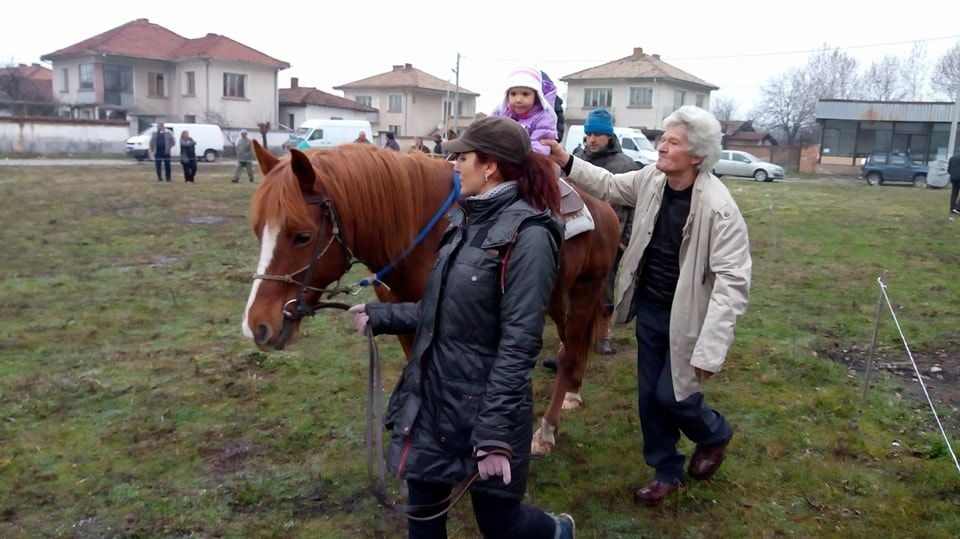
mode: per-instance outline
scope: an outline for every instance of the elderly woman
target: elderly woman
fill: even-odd
[[[452,487],[476,471],[480,477],[470,488],[476,520],[484,537],[552,538],[573,536],[573,519],[566,515],[554,516],[522,503],[529,471],[533,415],[531,372],[541,348],[545,315],[558,267],[558,253],[563,235],[558,220],[560,197],[554,167],[547,157],[533,153],[527,131],[508,117],[489,117],[474,122],[460,137],[445,144],[444,149],[456,155],[455,171],[460,174],[462,203],[450,212],[450,225],[443,238],[422,299],[416,303],[358,305],[351,308],[357,330],[381,334],[416,333],[411,355],[389,403],[386,426],[393,431],[388,463],[397,476],[407,479],[410,504],[433,505],[447,498]],[[431,521],[408,521],[409,537],[446,537],[445,515]]]
[[[615,321],[624,323],[636,317],[638,396],[645,462],[655,470],[655,480],[635,492],[635,499],[643,505],[657,506],[682,483],[685,457],[675,448],[681,432],[698,445],[686,470],[693,479],[707,479],[719,468],[734,432],[728,420],[707,404],[701,391],[705,380],[721,370],[737,321],[746,309],[751,273],[751,261],[746,224],[728,189],[710,172],[721,151],[721,125],[710,113],[698,107],[684,106],[665,118],[657,165],[617,175],[568,155],[557,143],[551,144],[551,156],[572,182],[610,203],[635,208],[632,236],[623,256],[615,294]]]

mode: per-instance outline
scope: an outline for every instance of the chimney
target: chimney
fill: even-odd
[[[392,67],[392,71],[397,72],[395,71],[399,71],[403,69],[403,66],[401,65],[393,65]]]
[[[299,87],[298,84],[299,80],[298,77],[291,77],[290,81],[291,89],[295,89]]]
[[[655,60],[660,60],[660,54],[652,54],[652,58]]]
[[[408,63],[405,63],[404,66],[404,70],[408,70],[412,69],[412,64]]]
[[[632,58],[636,59],[640,59],[642,57],[643,53],[643,49],[640,47],[635,47],[633,50]]]

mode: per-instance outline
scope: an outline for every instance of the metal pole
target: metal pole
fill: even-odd
[[[953,107],[953,119],[950,125],[950,129],[949,140],[947,150],[947,160],[955,153],[955,145],[957,133],[957,125],[960,120],[960,86],[958,86]]]
[[[460,113],[459,100],[459,91],[460,87],[459,82],[460,69],[459,68],[461,55],[457,52],[457,57],[455,73],[456,74],[455,87],[455,94],[453,108],[455,116],[454,121],[454,132],[459,136],[459,117]]]
[[[862,409],[865,402],[873,360],[875,354],[878,337],[879,326],[884,302],[884,288],[887,283],[887,278],[888,272],[885,270],[878,280],[880,284],[880,291],[876,313],[872,340],[866,365],[862,393],[860,409]]]

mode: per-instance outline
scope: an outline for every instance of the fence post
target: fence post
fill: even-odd
[[[878,337],[879,326],[884,302],[884,288],[887,284],[887,278],[888,272],[885,270],[879,278],[880,287],[880,291],[878,300],[871,344],[866,364],[860,407],[862,409],[865,403],[866,396],[869,385],[869,381],[873,359],[875,354]]]

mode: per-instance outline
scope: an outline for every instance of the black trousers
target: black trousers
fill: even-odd
[[[171,164],[169,155],[155,155],[155,162],[156,173],[159,182],[163,179],[161,175],[161,164],[162,162],[165,172],[165,177],[167,182],[171,181]]]
[[[485,538],[535,538],[553,539],[556,531],[556,522],[553,517],[533,506],[522,505],[519,501],[471,491],[470,493],[476,520],[481,532]],[[450,495],[452,487],[448,485],[408,480],[409,504],[414,505],[428,505],[438,503]],[[443,539],[447,538],[446,525],[446,514],[435,519],[427,521],[408,520],[408,535],[410,539]]]
[[[669,337],[670,309],[651,305],[640,298],[637,305],[636,334],[638,345],[638,407],[643,438],[643,452],[646,463],[655,469],[655,479],[664,482],[677,482],[682,480],[685,456],[677,451],[676,445],[681,432],[696,444],[713,445],[725,441],[732,433],[732,428],[725,418],[706,404],[703,394],[699,392],[681,401],[676,400],[673,387],[670,360]]]
[[[950,202],[950,211],[956,210],[960,210],[960,200],[958,200],[958,196],[960,196],[960,181],[952,181],[951,195]]]
[[[196,160],[191,160],[187,161],[182,161],[181,163],[184,172],[185,182],[194,182],[195,177],[197,170],[197,164]]]

